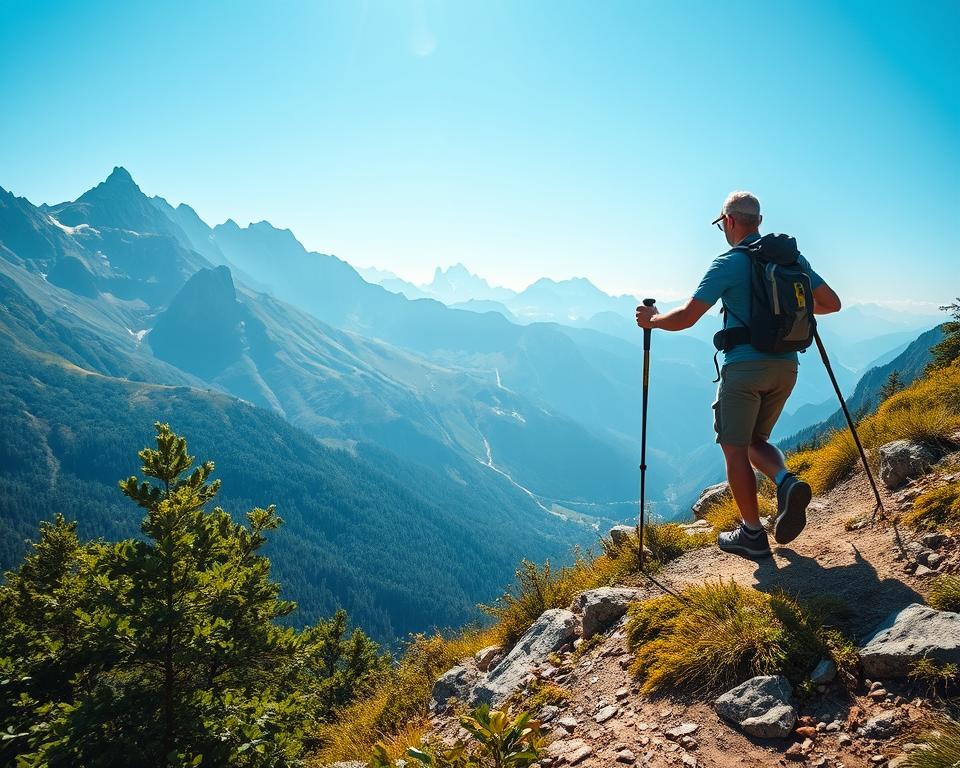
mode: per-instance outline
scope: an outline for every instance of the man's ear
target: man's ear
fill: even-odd
[[[761,215],[759,215],[758,226],[762,224],[763,216]]]

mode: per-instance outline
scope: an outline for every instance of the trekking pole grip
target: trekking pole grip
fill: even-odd
[[[643,338],[644,343],[643,347],[645,351],[649,351],[650,347],[651,331],[650,329],[644,329]],[[643,306],[651,307],[655,305],[656,301],[654,298],[647,298],[643,299]]]

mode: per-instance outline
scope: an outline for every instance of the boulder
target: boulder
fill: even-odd
[[[493,707],[501,706],[511,695],[522,687],[526,679],[547,656],[572,640],[575,636],[576,618],[572,612],[562,609],[551,609],[544,612],[503,659],[499,661],[475,687],[470,698],[470,705],[475,706],[485,702]]]
[[[703,518],[710,509],[728,498],[732,498],[728,482],[725,481],[705,488],[692,506],[692,512],[696,518]]]
[[[888,616],[868,637],[859,651],[864,674],[871,678],[904,678],[908,676],[913,663],[926,655],[940,665],[947,663],[960,664],[960,613],[941,611],[915,603]]]
[[[797,718],[796,710],[790,703],[792,689],[789,682],[782,676],[758,676],[751,679],[725,693],[714,702],[714,708],[720,716],[738,725],[746,734],[760,738],[785,738],[791,733]]]
[[[431,708],[435,711],[444,711],[447,707],[449,699],[454,698],[460,700],[466,700],[478,677],[477,672],[463,665],[453,667],[441,676],[435,683],[432,690],[432,697]]]
[[[577,594],[572,604],[570,610],[574,613],[582,616],[582,639],[588,639],[612,626],[626,613],[627,607],[630,602],[639,599],[641,592],[637,589],[609,587],[604,587]]]
[[[899,487],[908,479],[917,477],[927,472],[936,458],[932,450],[920,442],[902,439],[893,441],[884,445],[879,448],[880,462],[880,478],[890,490]]]
[[[637,538],[637,531],[636,526],[630,525],[615,525],[610,530],[610,537],[613,541],[614,546],[621,547],[629,541]]]

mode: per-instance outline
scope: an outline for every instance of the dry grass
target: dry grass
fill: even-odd
[[[318,750],[313,756],[314,764],[319,765],[342,760],[368,760],[374,745],[381,741],[392,758],[403,756],[408,746],[417,746],[427,725],[427,709],[433,683],[446,670],[485,647],[496,643],[492,630],[471,630],[451,638],[415,636],[406,649],[399,663],[370,695],[346,707],[332,723],[321,725],[313,738],[318,744]]]
[[[948,368],[932,372],[884,401],[876,412],[862,420],[857,429],[865,449],[874,449],[892,440],[907,439],[929,443],[947,443],[960,426],[960,364],[955,363]],[[818,448],[797,452],[790,457],[789,466],[809,483],[815,494],[821,494],[831,489],[851,472],[860,459],[852,437],[847,430],[834,430]]]
[[[938,576],[931,587],[928,597],[928,603],[933,607],[939,610],[955,612],[960,612],[960,577],[954,575],[945,574]]]
[[[628,643],[635,656],[630,670],[641,682],[644,693],[679,689],[700,693],[717,692],[753,675],[782,673],[795,681],[801,680],[823,653],[824,647],[816,633],[814,623],[794,600],[782,594],[768,594],[743,587],[732,581],[688,587],[679,596],[666,595],[632,605],[629,610]]]
[[[924,747],[908,754],[906,760],[900,764],[903,768],[954,768],[960,764],[960,723],[951,719],[947,719],[939,721],[932,721],[927,724],[926,730],[919,740]]]
[[[931,530],[947,525],[955,525],[960,524],[960,483],[954,483],[939,487],[922,494],[914,501],[913,507],[904,514],[903,519],[906,524],[922,529]]]
[[[733,498],[729,497],[723,500],[708,510],[704,517],[713,527],[717,531],[729,531],[734,529],[740,524],[741,518],[739,509]],[[776,515],[776,503],[765,495],[758,495],[759,513],[761,517]]]

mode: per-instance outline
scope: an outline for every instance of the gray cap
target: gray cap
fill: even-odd
[[[758,217],[760,216],[760,203],[756,196],[749,192],[743,191],[736,191],[730,193],[724,201],[721,211],[721,215],[714,220],[712,224],[719,222],[724,215],[737,214]]]

